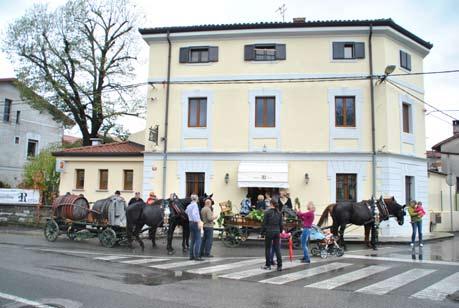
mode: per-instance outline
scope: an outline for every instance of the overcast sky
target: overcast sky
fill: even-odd
[[[282,3],[286,5],[285,21],[289,21],[294,17],[304,17],[308,20],[362,19],[391,18],[400,25],[425,40],[435,44],[430,54],[425,58],[424,71],[433,71],[459,69],[459,0],[392,0],[378,1],[356,0],[284,0],[229,0],[225,1],[209,0],[180,1],[176,0],[161,1],[155,0],[131,0],[145,17],[144,27],[222,23],[276,21],[282,21],[282,17],[275,11]],[[459,110],[459,73],[455,74],[425,76],[426,101],[443,110]],[[22,14],[33,2],[45,2],[54,7],[66,2],[62,0],[39,1],[27,0],[0,0],[0,30],[4,30],[7,24]],[[438,113],[431,113],[426,118],[426,140],[428,148],[452,134],[452,124],[449,118]],[[146,44],[139,57],[139,65],[138,80],[143,81],[147,80],[146,69],[147,61]],[[0,77],[9,77],[14,76],[13,68],[0,52]],[[127,126],[132,131],[140,130],[144,124],[138,121],[128,121]],[[452,115],[459,119],[459,111],[447,111]]]

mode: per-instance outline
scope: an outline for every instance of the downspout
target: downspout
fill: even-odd
[[[375,132],[375,104],[373,74],[373,65],[372,44],[373,26],[374,25],[370,24],[369,35],[369,58],[370,80],[371,108],[371,129],[372,151],[372,193],[371,212],[372,216],[375,221],[371,226],[371,244],[373,249],[376,250],[377,248],[376,238],[377,228],[376,215],[375,217],[376,211],[375,199],[376,197],[376,155]]]
[[[171,60],[171,47],[170,32],[168,31],[166,36],[168,44],[168,62],[166,86],[166,93],[165,112],[164,135],[163,139],[164,143],[163,154],[163,167],[162,188],[162,192],[163,206],[165,206],[166,194],[167,169],[168,149],[168,122],[169,104],[170,82]]]
[[[370,24],[369,37],[369,59],[370,81],[371,105],[371,130],[372,152],[372,194],[373,198],[376,198],[376,155],[375,128],[375,105],[374,88],[374,84],[373,65],[372,44],[373,26],[374,25]]]

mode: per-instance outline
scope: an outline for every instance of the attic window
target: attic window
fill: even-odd
[[[286,44],[254,44],[252,45],[245,45],[244,54],[244,61],[263,61],[286,60]]]

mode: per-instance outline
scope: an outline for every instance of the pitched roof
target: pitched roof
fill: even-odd
[[[429,158],[441,158],[441,153],[436,151],[428,151],[430,150],[426,151],[426,157]]]
[[[51,104],[45,99],[41,96],[36,93],[22,82],[15,78],[0,78],[0,83],[9,83],[16,87],[23,97],[23,91],[26,91],[35,102],[36,103],[29,102],[30,106],[40,111],[45,110],[52,115],[54,120],[61,123],[65,126],[72,126],[76,123],[55,106]]]
[[[119,142],[104,144],[65,149],[61,151],[55,152],[54,151],[53,156],[71,156],[75,157],[82,156],[143,156],[143,152],[145,148],[143,145],[130,141],[126,141],[122,142]]]
[[[233,30],[264,29],[298,28],[336,27],[343,27],[376,26],[387,26],[406,36],[426,48],[431,49],[434,45],[424,40],[397,24],[392,19],[359,20],[339,20],[317,21],[293,22],[270,22],[248,23],[220,24],[199,25],[185,26],[160,27],[150,28],[140,28],[139,31],[142,35],[147,34],[159,34],[172,33],[191,32],[210,31]]]
[[[456,134],[452,136],[432,146],[432,148],[433,150],[441,152],[441,147],[442,145],[458,138],[459,138],[459,134]]]

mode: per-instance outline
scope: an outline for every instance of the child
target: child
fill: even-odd
[[[415,211],[418,215],[419,217],[423,217],[426,213],[424,209],[423,210],[422,202],[418,201],[420,202],[417,202],[415,209]]]

